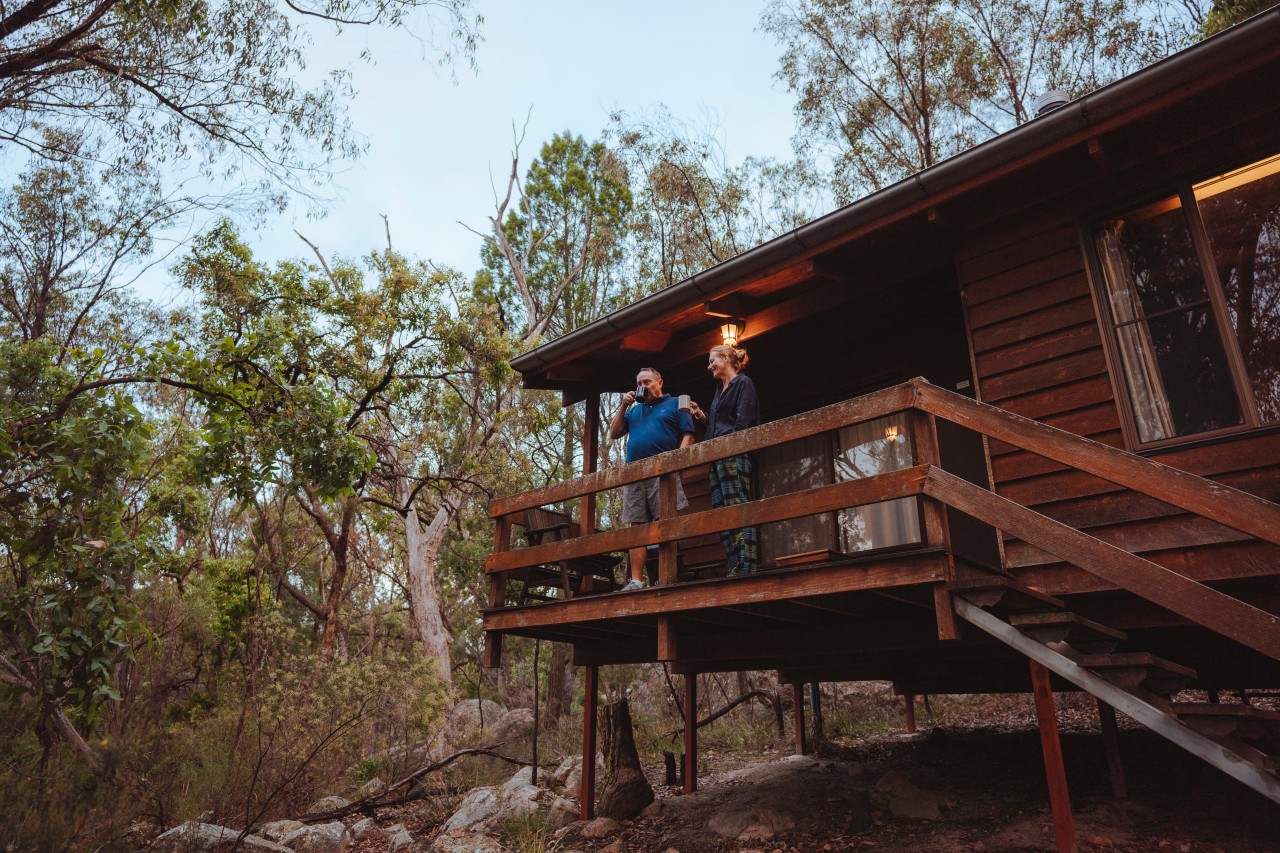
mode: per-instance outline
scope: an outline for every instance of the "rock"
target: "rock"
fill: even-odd
[[[358,840],[362,838],[372,831],[378,828],[376,822],[371,818],[365,817],[348,828],[348,832],[353,840]]]
[[[488,821],[498,814],[501,803],[498,791],[491,787],[482,787],[473,790],[466,795],[453,815],[442,825],[440,834],[444,835],[454,830],[466,830]]]
[[[638,817],[647,819],[661,816],[666,810],[666,800],[656,800],[641,811]]]
[[[163,853],[229,853],[236,845],[239,835],[238,831],[224,827],[190,820],[165,832],[155,839],[148,851]],[[239,841],[239,850],[260,853],[293,853],[289,848],[255,835],[250,835]]]
[[[624,850],[622,840],[620,837],[605,847],[601,849],[600,853],[623,853]]]
[[[446,719],[445,728],[448,740],[451,744],[460,745],[474,741],[480,733],[482,728],[487,732],[506,711],[503,707],[489,700],[466,700],[456,704],[449,712]]]
[[[472,833],[459,833],[458,835],[442,834],[436,838],[430,849],[434,853],[506,853],[505,848],[494,839],[485,835]]]
[[[554,828],[559,828],[567,826],[578,820],[579,814],[578,804],[566,798],[557,796],[552,802],[548,814],[548,824]]]
[[[580,833],[585,838],[606,838],[615,835],[621,831],[622,827],[618,821],[606,817],[602,817],[588,822],[582,826]]]
[[[904,819],[927,820],[943,820],[942,807],[948,802],[945,795],[917,787],[906,778],[894,771],[889,771],[875,784],[875,791],[888,795],[889,808],[894,817]]]
[[[723,837],[742,841],[765,840],[795,828],[795,820],[792,815],[773,809],[753,807],[725,809],[713,815],[707,825],[710,830]]]
[[[582,758],[580,755],[567,758],[553,774],[552,778],[568,793],[576,794],[580,792],[582,781]],[[603,780],[604,768],[603,754],[596,754],[596,783],[597,793]]]
[[[386,784],[381,778],[375,777],[365,782],[356,793],[356,799],[359,800],[374,796],[381,793],[386,788]]]
[[[486,745],[504,744],[509,747],[532,739],[534,717],[532,709],[518,708],[506,712],[493,723],[492,728],[487,728],[481,740]]]
[[[352,802],[340,796],[328,796],[319,799],[311,804],[306,810],[306,814],[313,814],[326,812],[346,807]]]
[[[500,795],[501,801],[501,814],[503,819],[510,817],[522,817],[535,815],[544,798],[545,790],[529,785],[524,785],[513,788],[504,788]]]
[[[414,843],[414,838],[402,824],[396,824],[386,828],[385,832],[390,853],[396,853],[411,848]]]
[[[281,842],[283,838],[296,831],[306,826],[301,821],[285,819],[270,822],[258,828],[256,834],[277,843]]]
[[[306,826],[284,837],[280,843],[298,853],[344,853],[350,841],[350,837],[343,823],[338,820],[326,823]]]
[[[519,770],[502,786],[503,791],[507,791],[522,787],[532,786],[532,767],[524,767]],[[539,773],[540,780],[544,775]]]

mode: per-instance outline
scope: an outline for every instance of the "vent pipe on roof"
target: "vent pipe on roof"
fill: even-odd
[[[1069,93],[1061,90],[1049,90],[1037,97],[1032,105],[1033,114],[1037,117],[1041,116],[1053,110],[1066,105],[1071,99]]]

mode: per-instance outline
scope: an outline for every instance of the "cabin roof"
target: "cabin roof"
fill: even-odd
[[[614,387],[641,363],[657,363],[704,354],[708,346],[718,342],[716,317],[707,315],[707,306],[721,299],[726,311],[741,316],[794,296],[799,287],[820,284],[855,290],[863,285],[850,270],[875,271],[878,263],[910,246],[910,254],[935,252],[949,256],[949,244],[958,226],[968,227],[974,205],[1027,204],[1008,195],[1046,193],[1055,185],[1065,185],[1106,155],[1107,135],[1143,126],[1144,134],[1126,134],[1124,145],[1150,144],[1194,119],[1213,94],[1278,63],[1276,45],[1280,43],[1280,11],[1277,7],[893,184],[516,357],[511,365],[523,375],[525,387],[563,390],[566,404],[591,392]],[[744,341],[761,332],[749,323]]]

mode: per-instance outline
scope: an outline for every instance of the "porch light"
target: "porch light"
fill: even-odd
[[[720,328],[724,346],[736,346],[745,331],[745,321],[741,319],[732,319],[724,322]]]
[[[895,442],[899,439],[900,429],[898,424],[892,424],[885,427],[884,433],[886,441]]]

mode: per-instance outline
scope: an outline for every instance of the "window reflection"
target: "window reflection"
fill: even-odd
[[[1280,155],[1196,186],[1195,195],[1206,230],[1231,324],[1234,329],[1261,422],[1280,421]]]
[[[838,432],[833,471],[837,481],[867,478],[911,467],[913,460],[913,452],[905,415],[899,414],[844,428]],[[840,550],[846,553],[921,542],[918,505],[915,496],[838,511],[837,520]]]

